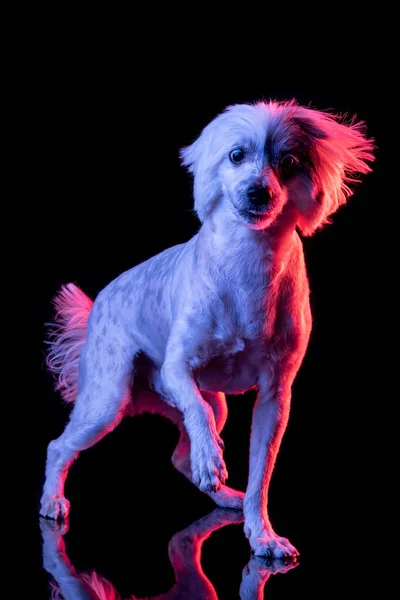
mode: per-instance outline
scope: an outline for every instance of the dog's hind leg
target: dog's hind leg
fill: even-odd
[[[123,339],[106,340],[100,346],[96,338],[97,348],[90,342],[82,353],[80,371],[80,390],[70,420],[61,436],[49,444],[47,453],[46,476],[41,503],[40,515],[55,519],[67,517],[70,502],[64,498],[64,485],[70,465],[80,452],[92,446],[117,426],[124,415],[129,401],[132,378],[134,352],[132,352],[131,344],[125,343]]]

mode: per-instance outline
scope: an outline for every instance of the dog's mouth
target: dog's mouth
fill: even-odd
[[[248,209],[248,211],[247,212],[253,215],[258,216],[264,217],[268,215],[269,211],[267,207],[263,208],[264,207],[257,207],[257,209]]]
[[[242,217],[246,218],[255,219],[265,219],[269,217],[271,212],[271,206],[269,205],[251,206],[247,205],[239,208],[238,210]]]
[[[242,220],[249,225],[256,225],[267,224],[270,219],[270,215],[268,211],[263,211],[259,208],[256,210],[243,208],[238,210],[238,212]]]

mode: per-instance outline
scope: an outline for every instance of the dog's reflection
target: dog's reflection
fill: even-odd
[[[201,552],[204,541],[215,531],[231,524],[240,524],[243,520],[243,512],[219,508],[174,535],[170,541],[168,549],[170,561],[174,571],[176,582],[170,591],[151,599],[168,600],[218,600],[215,588],[204,573],[201,566]],[[94,571],[90,573],[77,573],[67,556],[63,537],[68,530],[68,521],[61,523],[41,518],[40,523],[43,540],[43,566],[54,579],[51,596],[53,600],[120,600],[120,596],[112,584]],[[240,589],[240,600],[258,600],[263,598],[264,585],[272,574],[286,572],[297,566],[297,562],[284,562],[277,560],[267,562],[263,559],[253,556],[243,571]],[[131,595],[128,600],[139,600],[136,596]]]

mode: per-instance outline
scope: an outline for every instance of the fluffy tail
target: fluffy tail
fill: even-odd
[[[57,379],[56,390],[60,391],[62,398],[67,402],[74,402],[78,392],[78,376],[80,355],[86,340],[88,318],[94,302],[87,296],[74,284],[70,283],[61,288],[53,301],[56,312],[54,321],[48,325],[49,339],[49,349],[46,362],[49,371],[53,373]]]

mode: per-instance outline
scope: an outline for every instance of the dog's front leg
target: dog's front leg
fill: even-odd
[[[217,432],[212,408],[203,398],[192,373],[188,366],[187,361],[182,359],[169,360],[164,363],[161,372],[163,390],[170,403],[177,407],[182,412],[185,427],[190,439],[190,456],[193,482],[204,492],[217,492],[227,479],[227,473],[222,454],[223,443]]]
[[[271,525],[268,513],[268,490],[272,473],[283,435],[285,431],[289,415],[291,391],[289,385],[272,377],[261,382],[253,413],[250,446],[250,459],[249,480],[244,501],[245,531],[255,555],[279,558],[298,555],[297,550],[284,538],[277,535]]]

